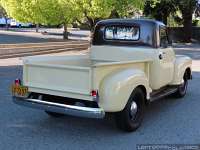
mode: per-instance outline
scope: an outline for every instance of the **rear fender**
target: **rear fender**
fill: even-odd
[[[105,78],[102,82],[100,87],[99,92],[100,97],[99,102],[100,107],[101,107],[107,112],[118,112],[123,110],[132,92],[136,87],[140,86],[144,86],[146,90],[146,98],[149,99],[151,90],[148,83],[148,79],[143,71],[136,69],[124,69],[126,70],[122,70],[112,73]]]

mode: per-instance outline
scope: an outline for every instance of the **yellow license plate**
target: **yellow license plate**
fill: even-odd
[[[24,97],[28,94],[28,87],[23,86],[19,85],[12,85],[11,89],[12,93],[13,96],[17,96]]]

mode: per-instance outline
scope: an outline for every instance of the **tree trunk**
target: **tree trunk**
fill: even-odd
[[[65,22],[64,26],[63,37],[63,39],[68,39],[68,35],[67,24]]]
[[[38,34],[39,30],[39,24],[36,24],[36,31]]]
[[[164,13],[166,14],[163,14],[163,19],[162,19],[164,24],[167,26],[168,22],[168,18],[169,14],[168,13]]]
[[[114,10],[112,10],[110,15],[109,18],[120,18],[119,14],[116,10],[115,8]]]
[[[162,22],[163,22],[166,26],[168,22],[167,18],[168,19],[169,14],[164,12],[163,10],[163,13],[160,13],[155,15],[155,19]]]
[[[183,34],[184,42],[191,42],[192,36],[192,12],[189,11],[191,10],[185,10],[183,11],[182,12],[183,18],[184,32]]]
[[[162,15],[155,15],[155,19],[158,21],[163,21],[163,19]]]
[[[6,17],[5,16],[6,26],[6,30],[10,29],[9,28],[8,22],[8,18]]]
[[[89,23],[90,31],[93,32],[95,24],[93,19],[89,17],[87,17],[88,23]]]

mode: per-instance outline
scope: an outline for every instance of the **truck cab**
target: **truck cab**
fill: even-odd
[[[33,108],[45,110],[50,116],[56,116],[63,114],[94,118],[104,118],[106,113],[114,113],[117,126],[126,131],[135,131],[141,125],[144,115],[144,110],[148,103],[166,96],[172,94],[177,97],[184,97],[187,90],[188,80],[192,79],[192,60],[186,56],[177,56],[172,48],[172,44],[168,36],[167,29],[163,23],[157,21],[145,19],[111,19],[101,21],[96,25],[93,36],[90,49],[89,54],[77,56],[40,56],[24,58],[23,75],[23,80],[18,79],[13,83],[12,88],[13,99],[15,103]]]

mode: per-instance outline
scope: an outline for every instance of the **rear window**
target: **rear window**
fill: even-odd
[[[140,31],[139,27],[123,26],[109,26],[105,28],[105,34],[104,36],[106,40],[120,40],[135,41],[139,40],[140,35]]]

